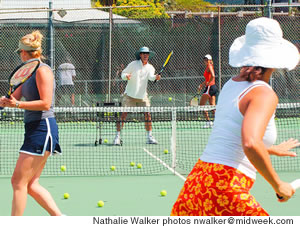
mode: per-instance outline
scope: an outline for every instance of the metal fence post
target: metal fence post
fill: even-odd
[[[219,93],[222,87],[222,76],[221,65],[222,61],[221,56],[221,16],[220,11],[221,9],[219,5],[218,8],[218,58],[219,58],[218,62],[218,66],[219,82]]]
[[[268,15],[267,14],[268,18],[272,18],[272,0],[268,0],[267,5],[267,13]]]
[[[48,23],[49,29],[49,54],[50,66],[54,71],[54,32],[53,15],[53,0],[49,0],[49,25]]]
[[[111,81],[112,65],[112,15],[113,17],[112,10],[112,6],[110,6],[109,11],[109,66],[108,64],[109,68],[108,85],[108,97],[106,101],[109,102],[111,102]]]

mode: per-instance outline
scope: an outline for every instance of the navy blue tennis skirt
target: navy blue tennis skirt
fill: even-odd
[[[47,118],[41,120],[25,123],[25,133],[24,142],[19,152],[24,153],[31,154],[29,155],[43,156],[46,150],[53,154],[61,153],[61,149],[59,143],[58,131],[58,127],[55,118]]]
[[[211,85],[213,86],[206,86],[204,91],[203,94],[208,94],[210,96],[216,96],[216,95],[218,91],[217,86],[215,85]]]

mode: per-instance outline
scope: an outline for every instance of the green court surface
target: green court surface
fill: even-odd
[[[204,110],[211,111],[211,109],[193,108],[135,108],[128,116],[121,134],[123,145],[119,146],[113,145],[113,140],[116,133],[116,123],[120,121],[121,112],[128,112],[129,109],[117,108],[56,108],[56,117],[59,128],[60,144],[64,155],[49,158],[40,180],[41,184],[48,189],[64,214],[72,216],[130,216],[134,215],[145,216],[165,216],[169,214],[183,184],[184,178],[189,173],[206,146],[212,128],[205,128]],[[1,187],[0,200],[0,215],[10,215],[12,191],[9,179],[13,172],[19,149],[24,138],[23,112],[16,110],[9,111],[5,109],[0,116],[0,183]],[[286,203],[279,203],[271,187],[259,176],[252,192],[259,202],[271,215],[292,216],[300,216],[299,204],[300,200],[300,193]],[[277,110],[275,121],[278,133],[277,144],[290,138],[300,138],[299,105],[280,105]],[[300,177],[300,158],[280,157],[271,156],[272,163],[283,179],[288,182]],[[158,141],[157,145],[146,144],[145,119],[144,112],[151,111],[153,134]],[[48,214],[29,197],[25,215],[46,215]],[[97,207],[98,200],[103,200],[105,204],[103,208]],[[164,197],[160,196],[160,190],[166,190],[168,194]],[[62,197],[64,193],[70,193],[70,198],[66,200]],[[62,165],[66,166],[66,171],[62,173],[60,169]],[[139,162],[143,165],[139,170],[136,166]],[[294,149],[299,155],[300,147]],[[135,162],[135,166],[130,166],[130,162]],[[111,166],[115,166],[115,170],[111,170]]]
[[[50,192],[63,213],[70,216],[168,216],[183,184],[183,180],[174,175],[157,176],[127,176],[105,177],[43,177],[40,181]],[[252,190],[252,193],[263,207],[273,216],[300,216],[299,201],[300,203],[300,192],[296,193],[294,197],[285,203],[279,203],[272,188],[258,175],[257,180]],[[0,199],[0,216],[6,216],[10,215],[11,202],[12,198],[12,191],[9,178],[1,178],[0,179],[1,188]],[[29,216],[47,216],[48,214],[29,196],[26,210],[24,215]],[[300,173],[282,173],[279,175],[287,181],[291,181],[300,176]],[[167,196],[163,197],[159,194],[162,189],[167,190]],[[105,203],[104,207],[98,207],[97,202],[102,199]],[[62,195],[66,192],[70,194],[70,199],[64,199]]]

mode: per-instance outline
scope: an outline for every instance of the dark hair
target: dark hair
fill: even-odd
[[[240,74],[243,79],[244,77],[247,81],[252,82],[257,80],[261,78],[262,78],[263,74],[266,72],[267,68],[262,67],[258,66],[257,67],[251,66],[244,66],[241,70]]]

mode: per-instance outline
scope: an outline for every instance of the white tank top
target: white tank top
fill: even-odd
[[[262,81],[248,82],[247,81],[237,82],[230,79],[224,86],[218,98],[218,103],[216,107],[216,111],[214,125],[206,147],[200,159],[203,161],[208,162],[221,164],[236,168],[248,176],[254,179],[256,178],[256,170],[255,168],[248,159],[243,150],[241,142],[241,130],[243,118],[244,118],[239,109],[239,102],[249,91],[258,86],[265,86],[272,89],[268,84]],[[275,143],[277,135],[274,117],[274,113],[267,126],[263,139],[264,144],[269,147]]]

